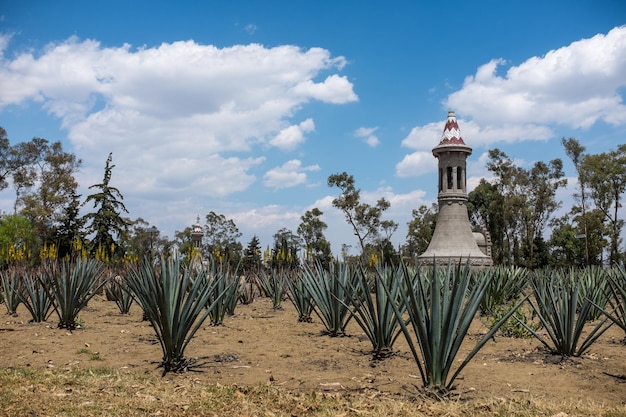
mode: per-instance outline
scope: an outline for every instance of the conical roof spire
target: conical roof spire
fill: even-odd
[[[465,145],[461,135],[454,111],[450,110],[448,113],[448,116],[439,145]]]

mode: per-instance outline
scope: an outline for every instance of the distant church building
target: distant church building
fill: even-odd
[[[440,143],[432,150],[433,154],[438,160],[438,201],[439,211],[435,231],[426,251],[417,258],[421,264],[430,264],[434,261],[438,264],[456,263],[460,262],[465,263],[469,261],[472,266],[492,266],[491,242],[488,234],[476,233],[472,231],[469,221],[467,206],[468,197],[466,186],[466,160],[473,150],[463,142],[457,122],[454,111],[449,111],[447,120]]]

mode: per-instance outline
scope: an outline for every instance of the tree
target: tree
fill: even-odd
[[[57,249],[57,255],[59,259],[65,258],[67,256],[72,256],[74,250],[74,246],[78,241],[82,242],[84,239],[84,230],[85,221],[80,215],[80,195],[73,193],[71,202],[64,208],[55,231],[54,239]]]
[[[38,231],[43,243],[51,243],[49,239],[55,236],[54,228],[63,217],[63,213],[67,206],[71,204],[75,196],[78,185],[74,175],[82,163],[75,155],[64,151],[61,142],[55,142],[51,144],[45,139],[39,138],[33,138],[29,143],[19,144],[14,148],[17,155],[13,162],[20,161],[24,163],[13,171],[13,183],[17,193],[16,206],[22,207],[20,212],[29,218]]]
[[[28,261],[36,244],[37,240],[35,229],[29,219],[22,215],[16,214],[2,216],[0,219],[0,261],[4,264],[14,262]]]
[[[626,144],[619,146],[617,150],[593,155],[586,155],[582,158],[581,169],[590,189],[590,198],[594,201],[596,208],[602,212],[609,224],[609,233],[610,241],[609,260],[612,266],[618,264],[624,258],[619,249],[621,242],[620,234],[625,220],[618,218],[619,210],[622,206],[621,197],[626,190]]]
[[[293,269],[299,267],[299,260],[298,253],[300,249],[301,243],[299,236],[295,234],[290,230],[286,228],[282,228],[273,235],[274,241],[274,247],[272,250],[269,264],[271,268],[281,269],[279,268]]]
[[[244,250],[243,259],[243,270],[248,271],[255,272],[260,270],[262,266],[261,253],[262,251],[259,239],[256,235],[254,235]]]
[[[493,184],[503,200],[499,207],[502,211],[503,228],[502,245],[503,260],[506,264],[523,266],[533,268],[542,266],[542,260],[546,259],[545,253],[536,251],[546,247],[543,243],[543,233],[553,213],[559,208],[561,203],[556,200],[556,191],[567,183],[562,170],[562,163],[560,159],[555,159],[546,164],[540,161],[535,163],[529,171],[515,165],[511,159],[503,152],[498,149],[489,150],[489,160],[487,167],[495,176]],[[496,236],[498,242],[501,236]]]
[[[87,226],[87,235],[94,234],[89,247],[92,254],[101,251],[105,259],[114,254],[121,254],[122,250],[117,244],[117,239],[125,233],[130,225],[129,221],[121,216],[121,212],[128,213],[123,201],[123,197],[118,189],[110,185],[112,169],[116,166],[112,164],[112,153],[110,153],[107,159],[105,166],[104,175],[102,183],[92,185],[88,188],[99,190],[88,196],[83,204],[86,205],[91,202],[97,211],[85,214],[84,219]]]
[[[232,267],[236,267],[241,259],[242,245],[238,240],[242,235],[232,219],[228,219],[222,214],[218,214],[212,211],[206,215],[206,223],[204,227],[205,235],[203,248],[206,253],[214,257],[219,261],[229,263]]]
[[[434,233],[438,212],[437,204],[433,204],[430,208],[424,205],[412,210],[412,219],[407,223],[408,227],[407,235],[405,244],[402,250],[404,257],[412,259],[425,252]]]
[[[504,198],[496,186],[483,179],[481,179],[478,185],[468,196],[468,211],[470,222],[473,228],[486,231],[490,234],[492,245],[492,258],[495,265],[504,264],[507,256],[504,250],[505,227]]]
[[[355,182],[353,176],[343,172],[344,173],[329,175],[327,182],[329,187],[335,186],[341,190],[342,194],[333,200],[332,205],[344,213],[346,219],[353,229],[355,235],[358,239],[362,255],[365,255],[366,249],[366,244],[369,242],[380,243],[381,229],[381,219],[383,212],[389,208],[390,204],[384,197],[379,199],[375,206],[360,202],[360,190],[355,187]],[[390,223],[382,223],[383,229],[389,230]]]
[[[583,168],[582,170],[582,164],[584,157],[585,147],[580,144],[575,138],[570,138],[568,139],[562,138],[562,143],[564,147],[566,155],[570,158],[576,170],[578,178],[578,185],[579,193],[574,193],[574,198],[580,202],[579,210],[581,214],[577,219],[582,226],[582,233],[578,233],[577,235],[583,234],[585,250],[584,256],[585,260],[585,265],[590,265],[590,256],[589,252],[590,248],[588,234],[589,236],[589,228],[586,214],[588,209],[587,200],[587,174]]]
[[[316,207],[305,212],[301,218],[301,222],[297,229],[297,233],[303,240],[305,248],[305,260],[312,263],[319,262],[326,268],[329,264],[332,257],[330,244],[324,236],[324,231],[328,226],[321,218],[323,212]]]

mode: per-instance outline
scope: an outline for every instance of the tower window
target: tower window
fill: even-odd
[[[440,168],[439,171],[439,192],[442,192],[443,190],[443,169]]]
[[[456,169],[457,189],[459,190],[463,190],[463,185],[462,181],[463,177],[463,171],[462,167],[457,167]]]
[[[453,171],[452,167],[447,167],[447,187],[448,189],[452,189],[453,187],[453,176],[452,171]]]

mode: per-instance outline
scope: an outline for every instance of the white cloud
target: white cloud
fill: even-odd
[[[344,57],[331,57],[329,51],[321,48],[304,49],[288,45],[269,48],[256,44],[220,48],[191,41],[164,43],[156,47],[134,49],[128,44],[118,47],[104,47],[98,41],[73,38],[47,46],[44,51],[24,52],[10,58],[0,57],[0,109],[13,105],[38,105],[60,119],[76,152],[84,161],[84,171],[98,177],[107,154],[112,151],[117,166],[137,175],[139,179],[127,180],[125,192],[129,194],[159,186],[169,189],[168,175],[175,175],[174,183],[185,188],[200,187],[200,194],[222,195],[243,190],[254,182],[254,177],[245,171],[262,162],[262,158],[223,157],[222,152],[249,152],[256,146],[268,143],[283,149],[292,149],[305,140],[304,134],[315,129],[312,118],[292,127],[290,120],[304,103],[314,100],[338,104],[358,100],[347,77],[332,73],[341,70],[346,63]],[[324,81],[316,81],[317,76],[329,72]],[[8,42],[7,36],[0,38],[0,48]],[[218,174],[219,181],[209,179]]]
[[[437,170],[437,161],[431,152],[421,151],[417,151],[404,156],[403,160],[396,164],[396,176],[403,178],[420,175]]]
[[[355,131],[354,136],[362,139],[371,147],[376,147],[380,142],[379,138],[374,134],[378,128],[378,127],[371,128],[361,127]]]
[[[297,125],[292,125],[281,130],[274,138],[270,140],[269,144],[284,150],[292,150],[305,141],[304,134],[315,130],[315,125],[312,119],[310,118]]]
[[[321,168],[317,165],[313,165],[305,167],[301,167],[301,161],[293,159],[280,166],[270,170],[263,176],[263,182],[265,186],[276,189],[290,188],[298,185],[306,183],[307,179],[306,171],[317,171]]]
[[[561,124],[577,128],[587,128],[599,121],[620,125],[626,123],[626,108],[619,90],[626,86],[626,26],[615,28],[606,34],[599,34],[591,38],[574,42],[569,45],[549,52],[543,56],[530,58],[518,66],[511,66],[504,77],[496,75],[498,67],[506,64],[503,59],[495,59],[480,67],[474,76],[467,77],[462,89],[449,96],[446,105],[471,118],[482,126],[500,125],[533,126],[537,124]]]

